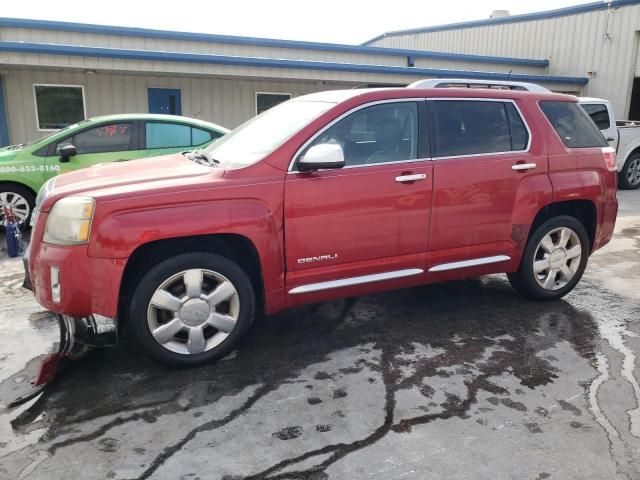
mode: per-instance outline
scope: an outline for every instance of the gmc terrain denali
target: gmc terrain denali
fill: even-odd
[[[401,88],[323,92],[296,98],[255,117],[204,150],[119,164],[106,164],[53,178],[38,194],[28,265],[38,302],[74,325],[89,324],[96,318],[114,320],[154,359],[176,366],[201,364],[226,354],[249,327],[258,311],[270,314],[300,304],[505,271],[513,287],[528,297],[543,300],[560,298],[573,289],[583,274],[590,254],[610,241],[617,212],[615,153],[574,97],[548,93],[466,88]]]

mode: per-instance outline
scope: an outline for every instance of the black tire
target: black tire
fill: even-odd
[[[640,164],[640,154],[637,153],[630,156],[626,161],[624,166],[619,174],[618,179],[619,188],[626,190],[634,190],[640,188],[640,179],[637,175],[638,171],[636,169]],[[633,169],[636,174],[631,181],[629,177],[631,174],[630,169]]]
[[[0,183],[0,197],[3,197],[3,194],[7,194],[11,197],[13,195],[19,195],[25,200],[28,205],[28,213],[23,223],[23,229],[28,229],[30,220],[35,204],[35,194],[28,188],[21,185],[10,183]],[[0,205],[0,226],[2,226],[2,230],[4,230],[4,212]]]
[[[127,307],[127,325],[130,329],[136,342],[148,356],[159,362],[172,367],[189,367],[208,363],[227,355],[252,324],[255,313],[255,294],[249,277],[238,265],[225,257],[207,252],[181,253],[158,263],[143,274],[135,286]],[[222,342],[211,349],[198,354],[177,353],[162,346],[152,335],[147,318],[150,301],[156,291],[166,280],[179,273],[191,269],[201,269],[213,271],[225,277],[234,285],[239,301],[239,310],[235,327]]]
[[[512,286],[520,293],[529,298],[537,300],[555,300],[561,298],[567,294],[574,288],[581,278],[587,265],[590,249],[589,237],[583,224],[574,217],[564,215],[548,219],[530,234],[518,271],[506,274]],[[579,265],[571,279],[562,287],[555,290],[548,290],[539,285],[536,279],[533,266],[535,256],[539,244],[546,235],[554,230],[562,227],[566,227],[574,231],[580,242],[581,252]]]

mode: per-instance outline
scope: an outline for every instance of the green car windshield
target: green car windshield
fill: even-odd
[[[59,130],[54,131],[46,135],[35,140],[29,141],[24,143],[13,145],[8,146],[9,149],[14,149],[23,147],[33,145],[37,143],[43,142],[49,139],[54,136],[62,136],[70,130],[75,129],[84,124],[90,122],[90,120],[82,120],[82,121],[72,124]]]

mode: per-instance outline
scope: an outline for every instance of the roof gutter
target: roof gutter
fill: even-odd
[[[516,80],[534,82],[548,82],[578,85],[585,85],[589,78],[579,77],[553,76],[473,71],[362,64],[296,60],[209,54],[123,49],[23,42],[0,42],[0,52],[14,52],[32,54],[43,54],[126,59],[131,60],[164,61],[205,64],[232,65],[240,66],[349,72],[406,75],[426,77],[458,77],[479,79]]]

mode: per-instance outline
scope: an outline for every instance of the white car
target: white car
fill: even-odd
[[[616,149],[617,165],[619,174],[619,187],[626,189],[638,189],[640,185],[640,121],[636,122],[627,120],[616,121],[611,104],[607,99],[581,97],[579,100],[581,105],[600,129],[609,144]]]

